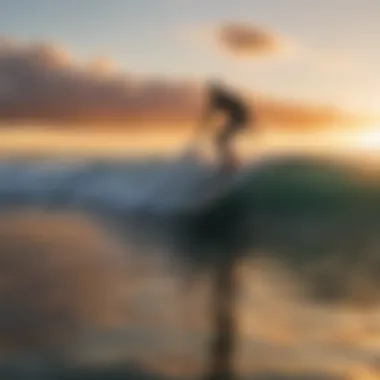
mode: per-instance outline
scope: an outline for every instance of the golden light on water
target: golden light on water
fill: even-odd
[[[104,156],[108,157],[123,156],[139,156],[149,154],[168,154],[184,150],[192,136],[191,132],[180,130],[163,131],[153,127],[151,130],[128,132],[124,131],[114,132],[102,132],[66,130],[58,130],[35,128],[0,129],[0,154],[4,156],[22,154],[49,154],[69,156]],[[321,131],[307,131],[296,133],[282,132],[258,133],[249,133],[239,137],[236,146],[239,154],[248,158],[258,155],[290,153],[313,153],[345,155],[362,155],[369,154],[380,159],[380,127],[373,126],[357,130]],[[205,134],[199,146],[207,149],[213,148],[213,136]]]

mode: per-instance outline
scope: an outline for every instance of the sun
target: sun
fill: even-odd
[[[378,128],[373,128],[364,131],[358,132],[357,139],[357,144],[361,147],[363,148],[372,150],[373,149],[379,149],[380,152],[380,127],[376,127]]]
[[[344,133],[340,134],[339,138],[340,142],[346,149],[350,149],[362,151],[378,151],[380,154],[380,126],[378,127],[372,127],[359,130],[354,132]]]

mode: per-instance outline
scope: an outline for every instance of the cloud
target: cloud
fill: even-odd
[[[289,47],[285,43],[284,39],[262,28],[254,26],[235,23],[230,23],[222,25],[216,29],[216,37],[221,46],[230,53],[237,57],[252,57],[273,56],[283,52]]]
[[[300,130],[315,129],[327,127],[340,127],[359,126],[372,121],[371,115],[362,115],[354,113],[350,113],[337,107],[325,105],[318,105],[272,98],[259,95],[254,106],[257,110],[258,116],[262,124],[275,129],[296,130]]]
[[[4,123],[21,123],[46,124],[53,127],[59,125],[82,126],[87,125],[125,128],[131,129],[154,124],[173,126],[196,123],[203,100],[201,83],[190,80],[180,80],[162,77],[140,77],[132,73],[119,73],[111,60],[106,57],[100,57],[86,63],[81,63],[76,60],[65,50],[53,44],[22,44],[4,39],[0,39],[0,119]],[[344,112],[306,105],[290,104],[281,100],[266,100],[262,96],[260,101],[254,103],[260,118],[265,121],[279,126],[322,125],[330,123],[351,120]],[[224,33],[229,45],[262,53],[276,50],[278,45],[277,39],[263,33],[246,32],[247,36],[238,38],[240,31],[224,28]],[[252,41],[248,42],[250,33]]]
[[[0,45],[0,117],[4,120],[30,120],[46,122],[108,123],[125,123],[131,121],[179,121],[191,117],[196,99],[194,84],[168,80],[161,78],[140,79],[132,75],[123,75],[113,70],[109,59],[103,57],[92,61],[85,65],[81,65],[74,61],[68,53],[54,45],[44,44],[18,45],[3,41]]]

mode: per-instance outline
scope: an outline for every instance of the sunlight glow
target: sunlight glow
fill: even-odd
[[[378,127],[374,127],[374,128],[357,133],[356,138],[357,143],[360,147],[371,150],[376,149],[380,150],[380,128]]]

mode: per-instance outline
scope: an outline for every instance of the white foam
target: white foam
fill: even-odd
[[[99,165],[93,162],[69,163],[49,162],[3,162],[0,167],[0,202],[7,203],[8,198],[15,202],[19,200],[23,203],[43,203],[59,197],[65,197],[65,204],[88,206],[117,209],[128,211],[149,210],[153,212],[169,213],[186,206],[202,195],[216,171],[195,151],[188,151],[174,158],[163,160],[128,161],[120,163],[105,162]]]

